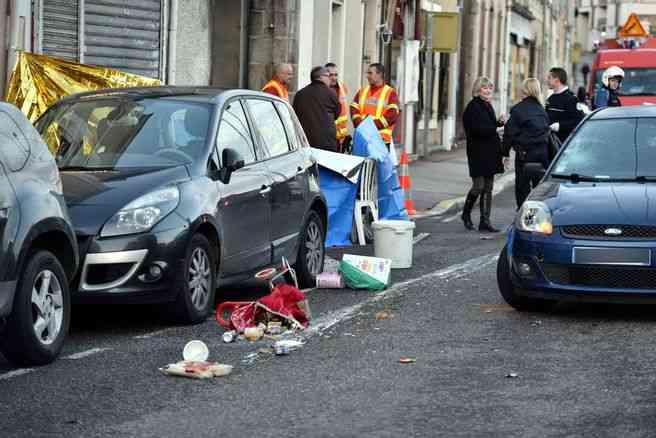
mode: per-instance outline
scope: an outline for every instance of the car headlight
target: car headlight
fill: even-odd
[[[551,212],[549,208],[545,203],[537,201],[526,201],[522,206],[516,220],[516,225],[519,230],[523,231],[549,235],[553,233],[553,225]]]
[[[107,237],[141,233],[149,230],[176,208],[179,202],[179,189],[175,186],[170,186],[165,188],[159,189],[142,196],[131,202],[115,214],[104,226],[101,232],[101,237]]]

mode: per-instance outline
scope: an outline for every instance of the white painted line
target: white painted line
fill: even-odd
[[[2,380],[6,380],[26,374],[36,370],[33,368],[24,368],[26,369],[22,369],[14,370],[10,372],[0,375],[0,381]]]
[[[414,245],[420,242],[426,238],[430,236],[430,233],[420,233],[420,234],[416,236],[413,240],[413,245]]]
[[[444,223],[448,223],[452,222],[457,219],[460,218],[461,214],[462,213],[458,213],[450,217],[446,218],[443,220],[441,221]]]
[[[133,339],[148,339],[158,335],[162,334],[168,330],[169,329],[161,329],[163,330],[159,330],[151,332],[136,336],[133,337]],[[212,319],[214,318],[209,318]]]
[[[498,258],[497,252],[469,260],[463,263],[450,266],[394,285],[385,291],[378,293],[372,297],[360,303],[328,313],[316,319],[303,333],[304,338],[310,338],[316,335],[320,335],[328,329],[357,315],[361,309],[368,305],[394,296],[406,290],[413,285],[428,280],[446,280],[460,278],[484,268],[491,264],[495,263]]]
[[[76,360],[88,357],[92,355],[100,353],[109,350],[109,348],[94,348],[87,350],[73,354],[69,355],[70,356],[63,357],[63,359],[70,360]]]

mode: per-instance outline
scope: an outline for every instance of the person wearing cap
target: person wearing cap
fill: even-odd
[[[602,76],[602,85],[597,91],[593,102],[595,109],[607,107],[618,107],[622,105],[618,95],[618,91],[620,87],[625,74],[621,68],[616,66],[612,66],[605,70]]]

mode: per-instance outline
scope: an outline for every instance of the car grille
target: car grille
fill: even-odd
[[[563,265],[545,264],[542,267],[546,277],[550,282],[563,285],[598,287],[602,288],[633,289],[656,289],[656,269],[652,268],[635,267],[593,266],[569,266]]]
[[[619,240],[632,239],[636,240],[643,239],[656,239],[656,226],[628,225],[570,225],[561,227],[563,236],[571,238],[587,239],[598,239]],[[622,230],[622,234],[617,236],[610,236],[605,234],[606,229],[613,228]]]

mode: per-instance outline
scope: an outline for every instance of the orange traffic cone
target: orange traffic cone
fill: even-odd
[[[408,215],[414,215],[417,213],[414,207],[410,189],[411,188],[409,170],[409,163],[408,156],[405,150],[403,150],[400,157],[399,164],[399,180],[401,188],[404,190],[405,199],[404,201],[404,205]]]

